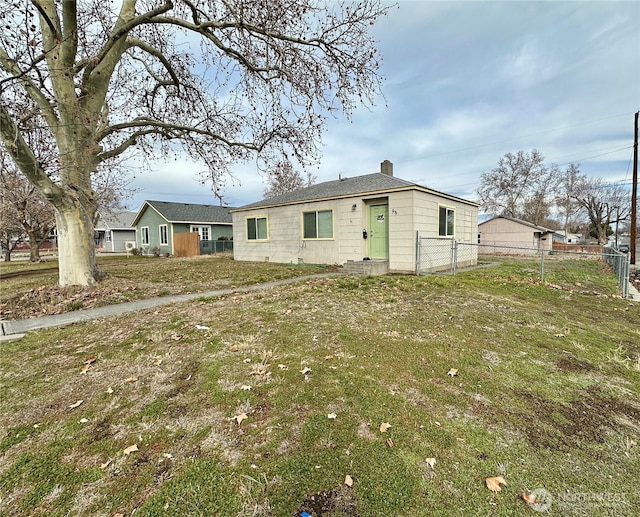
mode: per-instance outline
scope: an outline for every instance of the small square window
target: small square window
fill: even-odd
[[[329,239],[333,238],[333,231],[332,210],[321,211],[307,212],[303,213],[303,239]]]
[[[268,232],[267,217],[255,217],[246,219],[247,229],[247,240],[268,240]]]

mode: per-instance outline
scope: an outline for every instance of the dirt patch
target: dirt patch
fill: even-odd
[[[594,366],[589,362],[580,360],[572,356],[570,356],[560,360],[556,363],[556,367],[560,370],[564,372],[571,373],[585,373],[594,370]]]
[[[547,448],[557,450],[570,450],[576,447],[583,449],[591,443],[604,443],[607,429],[617,429],[623,422],[636,427],[640,424],[640,409],[621,400],[605,396],[595,388],[586,391],[581,399],[565,404],[553,402],[539,395],[525,392],[516,393],[519,398],[528,403],[528,409],[515,415],[520,427],[524,431],[532,445],[537,448]]]
[[[328,516],[333,514],[350,517],[358,517],[356,506],[356,499],[351,488],[346,487],[342,487],[337,489],[315,493],[311,495],[305,500],[297,511],[293,515],[298,517],[304,512],[308,512],[312,517]]]

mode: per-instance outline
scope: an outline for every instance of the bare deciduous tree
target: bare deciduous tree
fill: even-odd
[[[308,171],[305,179],[300,172],[295,170],[289,162],[281,162],[274,167],[273,170],[269,171],[267,179],[268,185],[262,194],[266,198],[271,198],[278,195],[297,190],[313,185],[317,178]]]
[[[589,178],[585,176],[580,176],[575,191],[572,197],[578,204],[589,222],[589,225],[597,239],[599,244],[606,244],[611,225],[626,220],[630,214],[630,193],[619,185],[606,183],[600,178]]]
[[[230,164],[258,156],[258,166],[265,168],[291,156],[304,164],[317,160],[319,139],[325,127],[325,118],[340,110],[349,115],[359,102],[371,104],[380,91],[379,60],[369,32],[371,25],[390,8],[375,0],[344,2],[300,0],[288,2],[157,0],[124,0],[120,2],[35,0],[28,2],[3,2],[0,38],[0,139],[23,174],[56,208],[60,264],[60,285],[88,285],[97,279],[92,221],[98,203],[92,177],[99,165],[134,150],[149,158],[165,158],[181,151],[205,163],[214,182],[228,172]],[[59,179],[50,178],[27,138],[32,113],[40,116],[59,159]]]
[[[477,190],[483,210],[492,215],[507,215],[514,217],[526,219],[534,224],[538,224],[550,215],[551,197],[554,187],[557,183],[559,171],[557,167],[545,167],[544,158],[539,151],[534,149],[530,152],[519,151],[515,154],[507,153],[498,161],[497,167],[490,171],[482,173],[480,186]]]
[[[3,213],[3,227],[5,223],[10,227],[19,229],[29,245],[31,262],[40,262],[40,249],[47,240],[55,225],[54,207],[20,174],[11,166],[0,169],[0,189],[2,202],[6,209]]]

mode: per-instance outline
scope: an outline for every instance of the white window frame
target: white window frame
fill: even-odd
[[[438,205],[438,237],[451,238],[455,236],[456,211],[455,207],[444,205]],[[445,219],[445,224],[444,233],[441,233],[441,213],[444,209]],[[449,216],[450,212],[452,215],[452,225],[451,232],[449,232]]]
[[[143,226],[145,227],[141,227],[141,245],[148,245],[150,244],[150,240],[149,227],[147,226]]]
[[[190,232],[197,232],[199,236],[199,240],[206,241],[211,240],[211,233],[209,225],[191,225]]]
[[[333,209],[325,209],[323,210],[316,210],[306,211],[302,212],[301,219],[301,232],[303,240],[334,240],[334,226]],[[318,214],[322,213],[330,213],[331,217],[331,235],[323,237],[318,237],[319,231],[319,227],[318,223],[319,219]],[[307,237],[305,234],[305,214],[315,214],[315,237]]]
[[[159,241],[160,245],[167,245],[169,244],[168,233],[168,225],[164,224],[160,225],[159,226]]]
[[[245,220],[246,240],[253,242],[264,242],[269,240],[269,221],[267,215],[257,215],[255,216],[246,217]],[[259,235],[258,228],[258,220],[264,220],[265,220],[266,235],[262,237]],[[255,237],[250,237],[249,223],[253,219],[255,226]]]

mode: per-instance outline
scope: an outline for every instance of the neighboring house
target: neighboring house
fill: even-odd
[[[392,162],[386,161],[381,164],[381,172],[350,178],[343,178],[318,184],[233,209],[234,256],[236,260],[288,263],[345,264],[351,261],[378,261],[386,263],[388,272],[416,273],[417,234],[428,237],[475,242],[477,228],[478,204],[394,177]]]
[[[119,211],[117,212],[100,212],[98,216],[98,220],[95,226],[95,235],[96,247],[105,251],[112,252],[122,252],[127,251],[127,248],[135,247],[135,228],[131,225],[136,213],[127,211]]]
[[[570,233],[563,230],[556,230],[554,237],[554,241],[569,244],[577,244],[584,243],[584,237],[580,234]]]
[[[162,253],[174,254],[174,237],[178,234],[189,232],[197,232],[200,240],[200,254],[209,254],[215,252],[215,241],[221,239],[231,239],[233,235],[231,214],[228,207],[208,205],[146,200],[132,222],[136,229],[136,247],[142,250],[142,254]]]
[[[478,245],[493,247],[491,253],[502,254],[526,254],[535,253],[538,249],[552,250],[554,231],[522,220],[506,216],[497,216],[478,224]],[[520,250],[512,248],[521,248]]]

